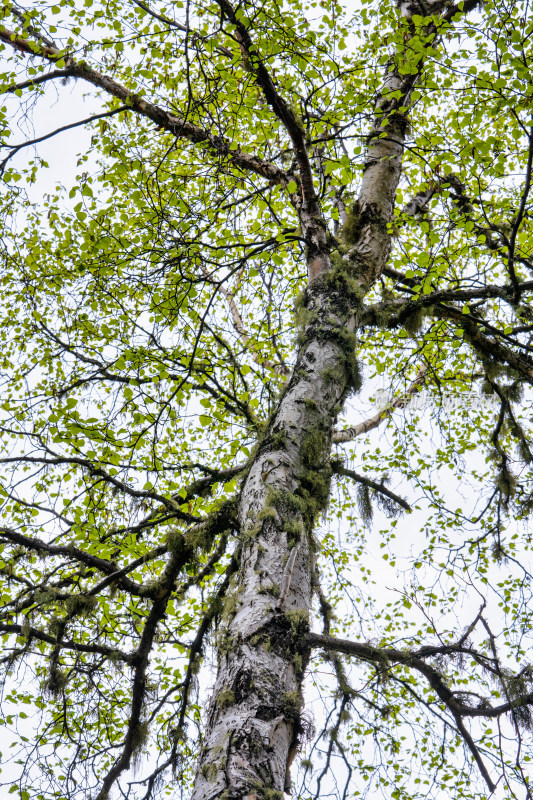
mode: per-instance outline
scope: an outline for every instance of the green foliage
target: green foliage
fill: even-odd
[[[117,778],[132,799],[190,791],[207,715],[201,709],[214,660],[247,645],[282,655],[300,680],[304,671],[324,702],[314,742],[303,742],[298,794],[480,800],[488,794],[474,757],[435,685],[412,666],[378,653],[388,648],[413,653],[463,641],[463,652],[436,652],[425,659],[465,706],[512,705],[496,720],[473,714],[466,725],[504,800],[530,792],[531,605],[532,402],[533,212],[529,179],[533,85],[533,16],[526,2],[486,2],[473,13],[446,20],[401,17],[394,2],[246,1],[237,7],[260,56],[246,55],[218,2],[134,4],[62,1],[2,6],[2,64],[3,163],[0,400],[0,608],[3,780],[25,800],[105,798],[102,782],[124,751],[138,772]],[[265,536],[277,525],[290,548],[280,558],[288,574],[300,544],[309,544],[318,606],[312,610],[285,607],[282,581],[264,589],[276,624],[243,642],[227,630],[244,600],[236,570],[253,552],[252,574],[260,573]],[[410,120],[396,195],[362,208],[359,190],[370,169],[368,145],[390,142],[386,130]],[[295,420],[272,432],[281,401],[311,378],[301,352],[331,345],[341,356],[322,376],[325,395],[337,393],[330,419],[321,419],[322,397],[297,395],[305,430]],[[303,178],[296,140],[307,150],[330,270],[308,286],[306,260],[313,251],[302,223]],[[345,463],[414,505],[408,519],[395,519],[395,500],[345,476],[331,485],[331,427],[354,427],[366,419],[369,433],[335,446]],[[275,455],[285,473],[253,520],[239,518],[243,486],[258,453]],[[76,137],[77,156],[69,160],[66,137],[18,149],[35,113],[37,138],[60,126],[62,104],[70,105],[65,124],[98,114]],[[372,646],[372,656],[309,655],[308,632],[323,627],[326,633]],[[292,135],[263,93],[255,71],[260,57],[294,121]],[[385,268],[371,288],[364,283],[365,253],[378,239],[387,251]],[[277,710],[305,725],[300,693],[279,696]],[[408,97],[382,80],[391,65],[414,80]],[[125,99],[96,79],[97,72],[129,91]],[[231,707],[236,697],[228,688],[216,697],[218,708]],[[261,783],[256,797],[277,800],[282,793]],[[138,110],[151,102],[159,109],[152,117]],[[321,735],[332,749],[320,762]],[[424,194],[424,206],[410,212],[410,203]],[[258,162],[284,172],[265,174]],[[425,381],[410,391],[423,368]]]

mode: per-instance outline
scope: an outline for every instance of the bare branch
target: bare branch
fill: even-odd
[[[395,410],[401,409],[406,407],[413,395],[417,393],[422,387],[425,381],[427,371],[427,367],[422,367],[417,376],[406,392],[395,399],[384,408],[380,410],[370,418],[356,425],[339,431],[335,431],[333,435],[333,442],[336,444],[350,442],[358,436],[368,432],[376,428],[383,422],[389,418]]]
[[[0,163],[0,175],[4,172],[7,162],[22,149],[47,140],[67,130],[82,126],[91,122],[118,114],[124,111],[129,110],[127,106],[122,106],[116,109],[89,117],[74,123],[68,124],[40,137],[15,145],[6,144],[1,146],[9,148],[11,152]]]

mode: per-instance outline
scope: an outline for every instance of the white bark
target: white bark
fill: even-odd
[[[288,763],[299,732],[302,673],[308,656],[303,643],[312,597],[313,554],[312,523],[322,501],[316,494],[327,497],[330,475],[328,463],[335,414],[346,393],[347,377],[343,347],[336,339],[336,328],[344,329],[349,322],[334,313],[337,297],[320,288],[310,292],[309,309],[323,315],[328,304],[331,338],[317,339],[313,322],[309,327],[310,340],[302,347],[298,363],[243,487],[240,514],[243,537],[241,564],[228,611],[230,618],[222,638],[218,675],[208,717],[208,732],[193,796],[194,800],[258,798],[275,789],[281,794],[286,786]]]
[[[318,512],[325,506],[329,492],[329,457],[335,420],[353,381],[354,334],[362,298],[382,272],[389,254],[394,203],[401,172],[406,123],[405,113],[419,70],[403,75],[395,60],[391,60],[377,106],[360,194],[345,227],[349,245],[340,263],[327,253],[324,220],[317,217],[311,200],[300,208],[301,230],[310,235],[308,264],[310,280],[306,303],[307,322],[297,363],[242,488],[240,514],[242,542],[241,563],[225,613],[225,631],[220,635],[218,675],[207,717],[205,744],[201,754],[192,800],[275,800],[289,787],[288,773],[300,731],[301,684],[308,655],[305,635],[312,598],[313,554],[313,523]],[[401,3],[400,10],[408,18],[411,11],[408,3]],[[401,97],[391,100],[389,94],[399,90]]]

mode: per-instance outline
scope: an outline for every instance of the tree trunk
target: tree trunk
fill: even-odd
[[[301,344],[296,366],[265,433],[242,489],[239,513],[242,539],[241,562],[223,614],[224,625],[218,637],[219,664],[217,678],[208,714],[206,740],[200,759],[193,800],[274,799],[290,789],[290,765],[303,731],[301,712],[303,675],[309,655],[305,635],[308,630],[313,588],[315,542],[313,532],[316,516],[326,507],[330,488],[330,450],[334,424],[350,389],[359,389],[359,375],[355,353],[357,316],[365,291],[380,274],[388,254],[390,237],[386,227],[392,216],[394,192],[399,178],[402,146],[397,137],[393,143],[380,140],[368,151],[368,167],[355,214],[351,214],[352,234],[345,258],[333,252],[329,269],[309,284],[299,312]]]
[[[290,789],[290,766],[302,734],[302,681],[309,654],[306,638],[312,601],[315,542],[313,531],[316,516],[327,506],[331,473],[330,452],[334,424],[350,390],[359,388],[359,374],[355,354],[358,311],[366,294],[380,276],[389,256],[395,197],[401,174],[408,106],[423,63],[421,49],[408,46],[421,33],[409,21],[413,10],[408,3],[399,3],[400,14],[408,21],[403,47],[388,63],[384,83],[378,96],[359,196],[347,215],[340,248],[324,247],[315,234],[327,228],[315,197],[299,211],[301,227],[308,240],[308,271],[310,282],[300,309],[300,346],[296,366],[262,440],[242,489],[239,513],[242,541],[241,559],[223,616],[224,626],[218,641],[218,674],[208,713],[205,742],[200,759],[192,800],[274,800]],[[424,32],[429,43],[436,38],[436,29],[430,21]],[[442,15],[450,19],[458,8],[448,6]],[[471,0],[463,6],[474,7],[478,0]],[[433,14],[444,7],[435,2]]]
[[[329,459],[332,431],[339,409],[354,378],[353,350],[355,337],[346,331],[352,326],[350,305],[332,282],[326,280],[308,290],[304,313],[308,317],[297,365],[266,431],[243,487],[239,513],[242,535],[241,565],[223,613],[224,626],[219,635],[219,668],[208,716],[206,737],[193,796],[194,800],[278,797],[290,785],[289,768],[301,732],[302,678],[309,655],[305,641],[312,598],[315,544],[312,524],[327,502],[331,474]]]

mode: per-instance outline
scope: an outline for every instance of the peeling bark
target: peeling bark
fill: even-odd
[[[218,675],[207,716],[206,737],[200,758],[192,800],[274,800],[290,789],[290,765],[301,735],[302,679],[309,655],[309,614],[312,602],[315,540],[312,533],[316,517],[328,502],[331,473],[329,458],[335,423],[350,390],[359,388],[355,351],[358,313],[365,295],[381,274],[389,257],[395,196],[400,178],[407,123],[406,111],[422,66],[421,58],[409,66],[405,60],[410,57],[407,47],[389,61],[368,144],[361,190],[344,226],[345,252],[330,252],[326,236],[327,228],[312,186],[302,183],[302,199],[296,205],[307,246],[309,283],[302,308],[301,342],[296,365],[267,429],[242,488],[239,512],[242,541],[239,569],[223,615],[224,625],[218,644]],[[280,100],[257,65],[258,83],[268,86],[268,100],[274,108]],[[409,23],[411,14],[421,12],[402,2],[400,12]],[[301,144],[289,118],[287,125],[296,146]],[[424,32],[434,38],[436,30],[431,22]],[[418,34],[411,24],[407,38]],[[252,44],[243,40],[243,46],[251,53]],[[283,121],[284,105],[278,115]]]
[[[328,499],[331,473],[329,462],[332,430],[339,409],[350,387],[350,370],[347,361],[345,331],[356,323],[338,291],[321,284],[308,289],[307,310],[311,319],[304,332],[305,339],[295,369],[244,483],[239,513],[243,539],[240,568],[225,611],[227,622],[219,641],[220,658],[218,675],[208,715],[208,733],[200,764],[193,799],[273,797],[287,788],[287,764],[301,731],[301,682],[309,654],[305,638],[311,604],[314,555],[313,522]]]

